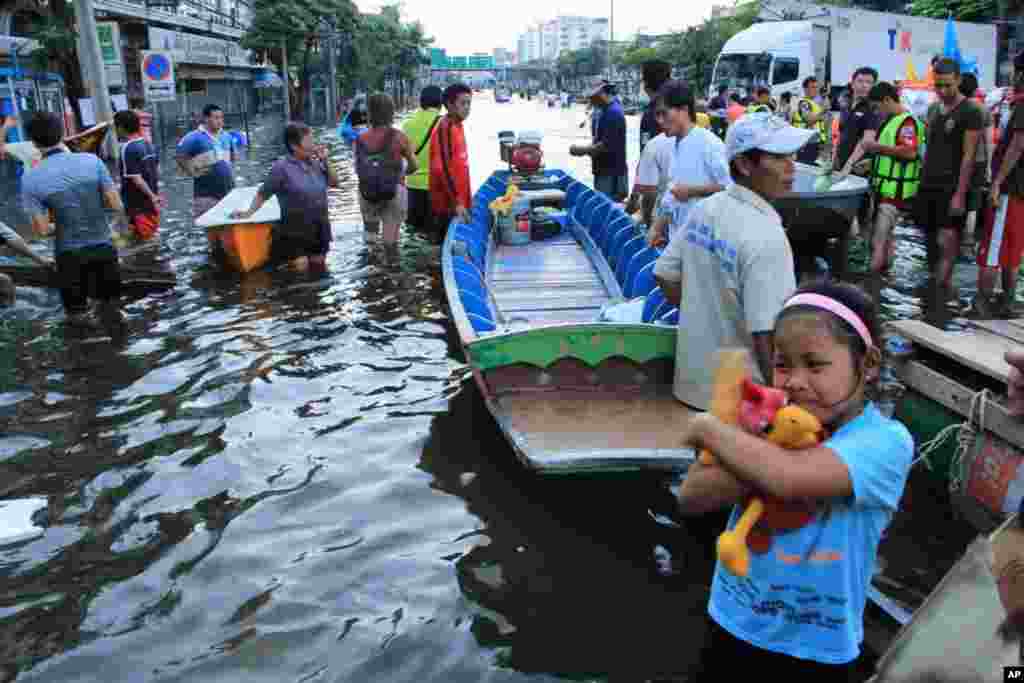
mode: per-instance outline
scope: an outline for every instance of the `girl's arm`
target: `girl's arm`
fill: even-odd
[[[702,465],[696,461],[689,469],[680,489],[679,498],[680,513],[686,516],[695,516],[709,513],[737,504],[748,496],[752,491],[751,487],[738,479],[728,470],[722,467]]]
[[[406,170],[406,175],[413,175],[418,169],[418,162],[411,141],[408,136],[404,136],[402,147],[403,155],[407,163]]]
[[[706,412],[692,417],[687,426],[685,443],[696,448],[706,448],[714,454],[720,465],[741,481],[748,482],[756,489],[783,500],[847,498],[853,496],[853,485],[848,468],[832,449],[824,446],[803,450],[785,450],[760,437],[749,434],[739,428],[725,424]]]

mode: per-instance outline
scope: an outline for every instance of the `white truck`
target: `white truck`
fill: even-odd
[[[722,84],[734,91],[752,95],[755,87],[767,85],[776,101],[785,91],[802,96],[802,81],[809,76],[815,76],[821,86],[830,85],[834,97],[847,85],[856,69],[866,66],[876,69],[882,81],[906,80],[908,59],[921,79],[926,74],[933,56],[942,54],[946,28],[946,20],[793,2],[779,4],[765,4],[759,16],[763,20],[738,33],[726,42],[715,64],[710,91],[714,94]],[[963,57],[977,60],[980,87],[988,91],[996,85],[996,26],[956,21],[958,44]]]

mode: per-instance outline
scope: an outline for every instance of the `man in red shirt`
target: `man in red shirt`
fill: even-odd
[[[468,209],[471,205],[471,196],[468,154],[463,123],[470,113],[472,90],[465,84],[457,83],[446,88],[443,99],[448,113],[438,123],[431,137],[429,187],[434,223],[442,240],[451,221],[455,218],[467,223],[469,219]]]
[[[917,194],[921,169],[919,149],[924,137],[923,125],[901,104],[898,90],[890,83],[884,81],[872,86],[867,99],[881,122],[877,139],[861,141],[861,146],[865,153],[875,155],[872,167],[872,182],[878,201],[873,228],[871,269],[877,273],[887,271],[891,266],[894,254],[893,230],[902,211],[911,209],[909,202]]]

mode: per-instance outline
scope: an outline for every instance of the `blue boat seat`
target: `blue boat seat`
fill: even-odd
[[[631,261],[636,254],[646,248],[645,238],[639,235],[635,237],[627,240],[624,244],[616,260],[615,267],[615,272],[616,278],[621,288],[625,289],[626,281],[626,275]]]
[[[631,219],[623,214],[623,215],[614,218],[608,223],[608,227],[599,246],[606,258],[610,256],[613,242],[614,240],[624,228],[629,228],[633,225]]]
[[[642,268],[637,274],[632,284],[632,297],[646,296],[657,286],[653,271],[655,265],[652,258],[652,261]]]
[[[600,227],[606,228],[610,221],[614,205],[612,201],[606,198],[602,197],[604,201],[596,208],[591,219],[593,226],[591,230],[592,234],[594,229]]]
[[[623,229],[618,231],[609,244],[610,245],[607,253],[608,261],[611,267],[615,269],[623,253],[625,244],[637,236],[636,226],[630,220],[630,224]]]
[[[645,247],[638,252],[631,260],[625,275],[625,280],[623,286],[623,293],[625,297],[632,298],[640,296],[644,296],[647,292],[638,292],[635,288],[635,284],[638,276],[642,269],[653,263],[656,259],[658,255],[658,251],[650,247]]]
[[[680,312],[678,308],[672,307],[658,318],[658,322],[662,324],[677,326],[679,323]]]
[[[581,221],[586,229],[591,232],[596,224],[595,219],[595,214],[607,200],[601,193],[596,192],[587,198],[583,208],[582,221]]]
[[[646,297],[642,313],[642,321],[645,323],[650,323],[657,319],[659,314],[667,302],[664,294],[660,287],[656,286]]]
[[[574,206],[582,193],[587,188],[584,184],[577,181],[573,181],[569,185],[566,191],[566,204],[571,207]]]
[[[460,300],[466,313],[472,313],[486,319],[493,321],[494,317],[486,300],[482,298],[481,294],[473,291],[460,288],[459,293]]]
[[[480,333],[495,331],[496,327],[494,321],[489,319],[483,318],[473,313],[467,313],[467,317],[475,332]]]

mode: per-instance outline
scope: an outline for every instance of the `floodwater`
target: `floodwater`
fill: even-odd
[[[396,263],[363,244],[349,153],[326,131],[344,173],[344,187],[332,195],[334,242],[327,276],[261,272],[241,278],[210,268],[204,232],[190,226],[190,182],[176,177],[166,150],[162,189],[169,199],[158,256],[172,264],[179,281],[174,291],[135,300],[127,308],[130,332],[122,345],[64,326],[57,293],[22,288],[17,306],[0,315],[0,501],[38,497],[46,503],[33,520],[44,528],[41,537],[0,548],[0,681],[422,681],[685,680],[702,641],[715,529],[704,522],[667,523],[670,496],[660,482],[540,481],[521,471],[478,394],[445,313],[437,246],[407,233]],[[535,100],[500,106],[479,96],[467,125],[474,187],[498,165],[497,131],[535,128],[544,132],[546,161],[590,180],[589,161],[568,157],[568,145],[587,137],[584,109],[548,109]],[[963,549],[933,529],[952,535],[949,513],[926,494],[915,499],[926,525],[903,521],[887,539],[883,562],[890,584],[919,599]],[[877,287],[890,317],[919,316],[924,272],[923,240],[906,226],[892,276]],[[280,150],[280,124],[264,118],[252,131],[254,146],[237,168],[239,185],[256,184]],[[631,117],[631,158],[636,159],[636,117]]]

